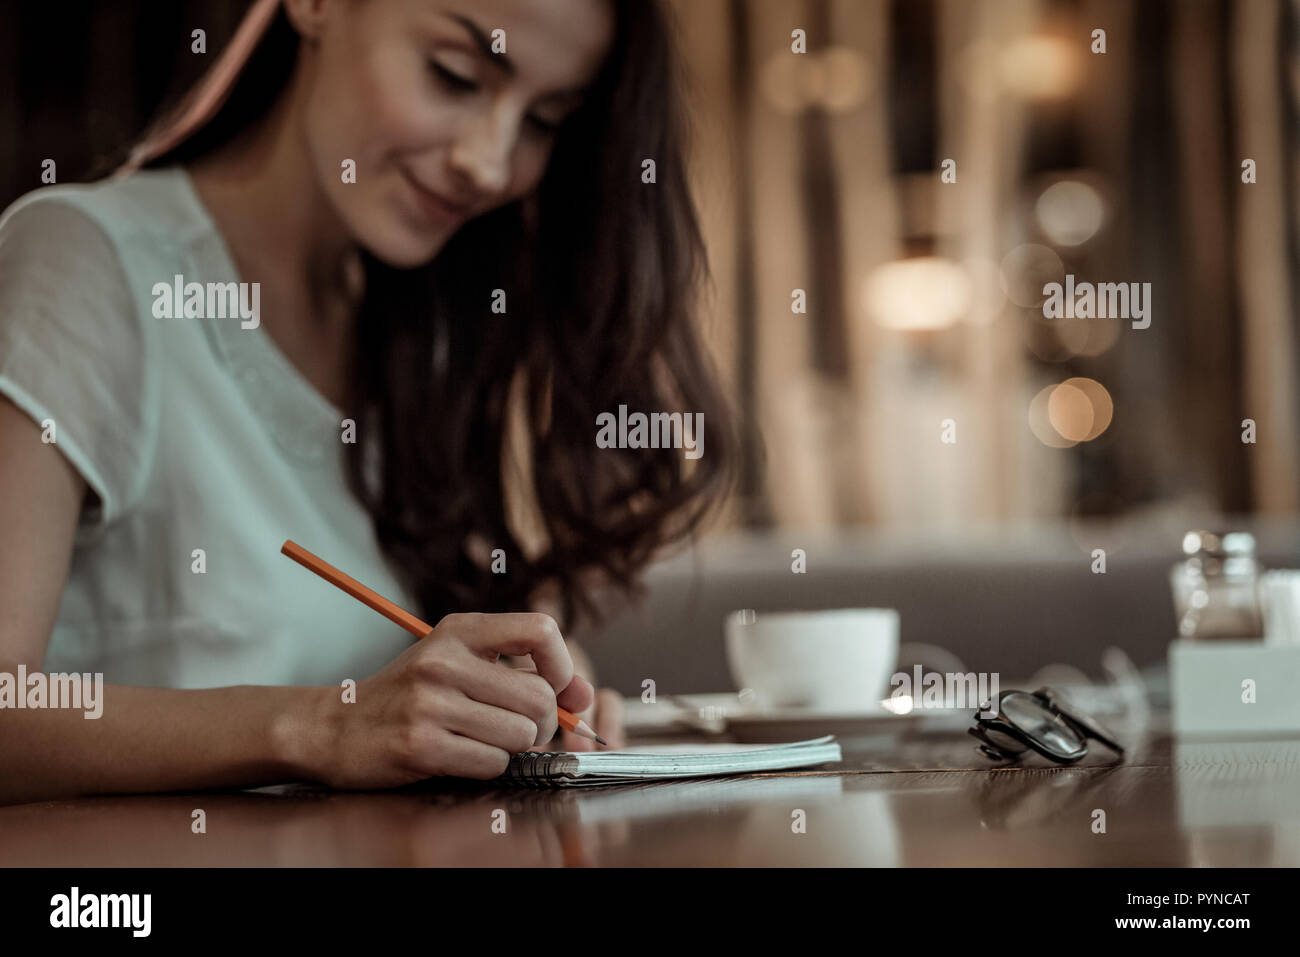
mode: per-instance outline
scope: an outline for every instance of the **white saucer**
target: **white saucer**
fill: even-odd
[[[811,721],[849,721],[880,720],[894,723],[936,713],[933,708],[901,714],[890,710],[878,703],[865,707],[852,709],[811,706],[764,706],[745,702],[734,693],[661,696],[652,704],[636,698],[625,699],[624,719],[627,730],[643,730],[688,725],[705,730],[721,730],[739,724],[769,724]]]

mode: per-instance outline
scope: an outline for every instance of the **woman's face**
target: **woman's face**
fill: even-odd
[[[613,37],[614,19],[608,0],[288,0],[291,17],[303,38],[304,103],[301,130],[316,180],[355,241],[391,266],[412,267],[431,260],[461,223],[530,193],[542,178],[557,127],[579,104],[583,89],[595,79]],[[355,160],[355,182],[344,182],[344,160]]]

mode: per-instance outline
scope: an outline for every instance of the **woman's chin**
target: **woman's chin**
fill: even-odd
[[[425,265],[434,259],[443,248],[459,224],[436,222],[410,207],[403,196],[386,192],[364,197],[357,195],[348,197],[352,203],[335,205],[354,242],[384,264],[399,269],[409,269]]]
[[[360,238],[360,243],[377,259],[389,266],[400,269],[409,269],[425,265],[433,260],[446,243],[449,236],[441,233],[435,236],[414,233],[408,229],[390,227],[372,236]]]

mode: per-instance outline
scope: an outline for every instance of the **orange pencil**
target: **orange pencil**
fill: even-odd
[[[432,630],[431,626],[305,549],[290,540],[286,540],[281,549],[282,553],[402,627],[417,638],[423,638]],[[608,744],[594,732],[587,723],[563,708],[557,707],[559,724],[567,730],[603,744]]]

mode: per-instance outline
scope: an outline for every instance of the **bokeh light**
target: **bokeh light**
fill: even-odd
[[[1046,297],[1042,291],[1045,284],[1064,281],[1065,267],[1059,255],[1049,247],[1039,244],[1023,244],[1014,248],[1004,257],[1000,266],[1000,275],[1003,289],[1008,299],[1017,305],[1025,307],[1041,306]]]
[[[1077,445],[1076,441],[1066,439],[1060,435],[1052,425],[1049,416],[1049,404],[1051,396],[1058,385],[1052,384],[1039,391],[1031,401],[1028,410],[1028,422],[1032,433],[1043,444],[1052,448],[1067,448]]]
[[[1116,344],[1119,339],[1122,323],[1109,319],[1092,318],[1082,321],[1086,323],[1087,335],[1086,341],[1078,350],[1079,355],[1092,357],[1100,355]]]
[[[868,317],[884,328],[912,330],[942,329],[951,326],[965,316],[971,305],[973,286],[968,274],[959,264],[940,257],[919,257],[881,264],[868,275],[863,285],[863,304]]]
[[[815,105],[833,113],[849,112],[860,108],[866,103],[873,86],[868,58],[858,50],[842,46],[829,46],[819,51],[802,55],[792,55],[787,51],[779,51],[768,58],[762,68],[759,85],[766,100],[781,113],[794,116]]]
[[[1043,320],[1051,327],[1056,338],[1071,358],[1080,355],[1087,345],[1089,339],[1091,319],[1074,317],[1049,320]]]
[[[1078,88],[1082,72],[1079,45],[1059,36],[1043,35],[1030,35],[1013,40],[1002,50],[998,73],[1003,89],[1011,95],[1024,100],[1047,100],[1063,98],[1073,93]]]
[[[1062,387],[1069,387],[1085,396],[1091,409],[1091,425],[1080,441],[1091,441],[1099,437],[1109,426],[1113,417],[1114,403],[1108,391],[1099,381],[1086,377],[1075,377],[1062,382]]]
[[[858,50],[841,46],[831,46],[822,50],[819,57],[823,75],[823,82],[820,102],[828,111],[838,113],[850,112],[863,106],[871,91],[871,78],[867,58]]]
[[[1091,401],[1086,393],[1068,381],[1059,384],[1050,392],[1047,405],[1049,423],[1061,437],[1072,442],[1084,442],[1092,429],[1094,415]]]
[[[1037,221],[1044,234],[1055,244],[1065,246],[1076,246],[1089,240],[1100,230],[1105,218],[1105,204],[1101,195],[1093,186],[1079,180],[1067,179],[1053,183],[1039,195],[1035,208]]]
[[[1043,318],[1038,310],[1023,307],[1019,310],[1022,339],[1027,350],[1041,361],[1051,363],[1064,362],[1075,357],[1076,353],[1061,335],[1061,320],[1048,320]]]
[[[1053,448],[1066,448],[1098,438],[1110,425],[1113,415],[1113,401],[1108,391],[1099,381],[1085,377],[1073,377],[1062,382],[1044,387],[1036,394],[1029,407],[1028,416],[1031,431],[1043,444]]]
[[[806,106],[808,101],[803,76],[803,64],[800,57],[790,55],[788,50],[771,55],[762,67],[759,86],[767,100],[779,112],[791,115],[801,112]]]

